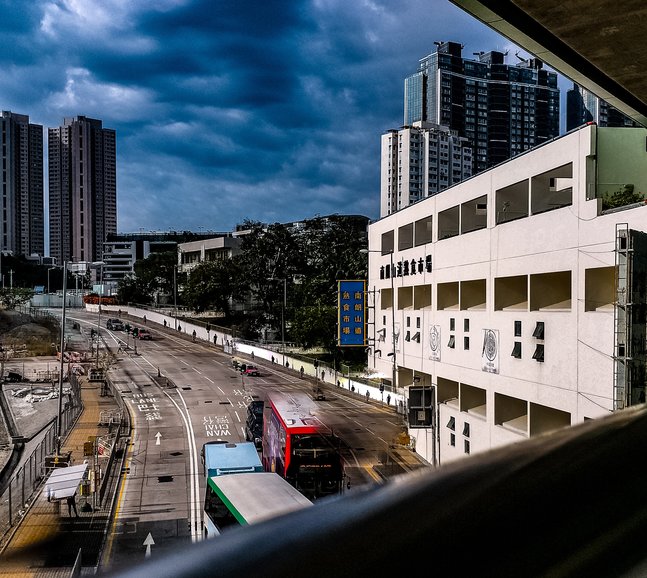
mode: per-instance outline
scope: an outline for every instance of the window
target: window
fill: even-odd
[[[449,422],[448,420],[447,426],[450,430],[455,431],[455,417],[450,417]]]
[[[455,349],[455,336],[453,335],[451,335],[448,343],[448,347],[453,349],[454,347]]]
[[[520,337],[522,333],[522,325],[521,321],[515,321],[514,324],[514,336],[516,337]]]
[[[450,318],[450,331],[454,331],[455,329],[455,318]]]
[[[538,339],[544,339],[545,335],[544,322],[537,322],[535,329],[532,336]]]
[[[464,440],[464,453],[466,454],[470,454],[470,441],[468,440]]]
[[[465,332],[469,332],[469,319],[464,319],[464,330]]]
[[[465,421],[463,431],[463,436],[468,437],[470,437],[470,425],[467,421],[466,423]]]
[[[451,446],[455,446],[455,435],[456,434],[452,433],[450,435],[450,444]]]
[[[412,222],[399,228],[398,231],[398,250],[402,251],[413,247],[414,226]]]
[[[544,345],[542,344],[537,344],[535,351],[532,358],[539,362],[544,362]]]
[[[464,350],[469,350],[469,338],[468,336],[464,336]]]
[[[520,359],[522,355],[521,354],[522,349],[521,348],[521,342],[515,342],[514,345],[511,355],[511,356],[515,358]]]
[[[427,218],[416,221],[414,226],[415,240],[415,246],[418,246],[433,242],[432,241],[432,216],[425,217]]]
[[[393,230],[382,234],[381,239],[381,249],[382,255],[386,255],[394,252],[394,232]]]

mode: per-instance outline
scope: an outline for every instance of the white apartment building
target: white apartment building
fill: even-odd
[[[600,416],[645,399],[647,280],[647,209],[644,202],[604,211],[602,197],[622,189],[647,192],[647,130],[639,128],[600,128],[591,124],[537,147],[434,196],[407,207],[369,226],[369,335],[372,339],[367,362],[385,377],[395,370],[398,389],[404,388],[408,399],[409,432],[420,455],[438,465]]]
[[[420,200],[433,195],[471,176],[473,163],[471,146],[466,138],[459,137],[457,132],[432,123],[419,121],[398,130],[390,130],[381,137],[381,207],[380,216],[384,217]]]
[[[201,263],[207,261],[227,260],[240,253],[241,240],[240,236],[246,234],[246,232],[242,232],[238,234],[227,235],[183,243],[178,244],[178,270],[181,272],[189,272],[195,267]]]

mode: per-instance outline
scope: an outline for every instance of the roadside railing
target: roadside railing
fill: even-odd
[[[39,432],[30,440],[22,440],[14,444],[12,455],[3,472],[0,473],[0,543],[25,514],[37,493],[40,486],[44,481],[49,470],[46,465],[47,457],[55,453],[57,446],[57,417],[55,417]],[[68,433],[83,409],[81,401],[79,384],[75,375],[70,375],[70,396],[67,403],[63,403],[63,409],[61,415],[61,430],[63,438]],[[23,460],[22,458],[26,448],[30,448],[29,456]]]

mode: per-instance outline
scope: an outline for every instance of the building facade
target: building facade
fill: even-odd
[[[230,234],[212,238],[182,243],[178,245],[178,271],[189,273],[193,268],[203,262],[228,260],[240,253],[241,241],[240,236],[246,233],[241,233],[241,235],[234,234]]]
[[[404,125],[408,126],[421,120],[448,127],[469,140],[474,152],[474,173],[482,171],[559,135],[559,91],[556,73],[545,70],[540,60],[532,59],[513,65],[505,64],[505,54],[496,51],[479,53],[478,60],[469,60],[462,57],[462,46],[454,42],[437,42],[437,51],[420,60],[418,71],[404,80]]]
[[[98,261],[102,258],[103,244],[108,234],[117,232],[116,171],[116,135],[114,130],[103,128],[102,121],[81,116],[74,118],[65,118],[63,126],[48,129],[50,246],[50,255],[56,258],[59,263],[66,261]]]
[[[382,136],[381,145],[381,217],[390,214],[422,199],[433,195],[471,176],[473,159],[471,147],[466,138],[459,137],[456,131],[426,122],[416,122],[411,126],[405,126],[398,130],[391,130]]]
[[[629,127],[636,128],[640,126],[630,118],[605,101],[599,98],[589,91],[573,83],[573,88],[567,92],[566,127],[568,131],[572,130],[588,122],[594,122],[601,127]]]
[[[44,197],[43,174],[43,126],[29,123],[29,116],[5,111],[0,114],[0,128],[2,144],[0,151],[2,166],[2,212],[0,220],[0,251],[26,256],[37,255],[42,257],[44,253],[44,216],[43,201]]]
[[[617,207],[607,205],[615,192],[630,189],[647,192],[647,129],[600,128],[589,124],[370,225],[369,300],[371,307],[369,364],[378,374],[395,376],[397,390],[407,394],[409,432],[416,445],[416,452],[437,465],[600,416],[645,400],[645,327],[647,307],[647,206],[644,201]]]
[[[120,281],[135,274],[134,265],[139,260],[145,259],[153,253],[176,252],[178,244],[176,240],[166,238],[164,234],[109,234],[107,241],[103,243],[103,282],[110,294],[115,293]]]

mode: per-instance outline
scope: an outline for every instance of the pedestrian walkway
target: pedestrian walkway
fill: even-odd
[[[92,496],[82,497],[77,494],[76,502],[79,518],[75,518],[73,508],[69,514],[67,502],[50,502],[42,488],[26,514],[9,539],[0,556],[0,577],[50,577],[69,576],[80,549],[82,567],[94,569],[98,563],[99,555],[110,513],[111,500],[106,499],[103,508],[92,502]],[[71,452],[72,464],[81,464],[87,459],[84,455],[84,444],[89,440],[108,433],[108,426],[100,425],[101,411],[118,409],[117,403],[112,396],[101,396],[101,382],[91,382],[84,377],[81,381],[81,397],[84,408],[69,435],[62,442],[61,455]]]

